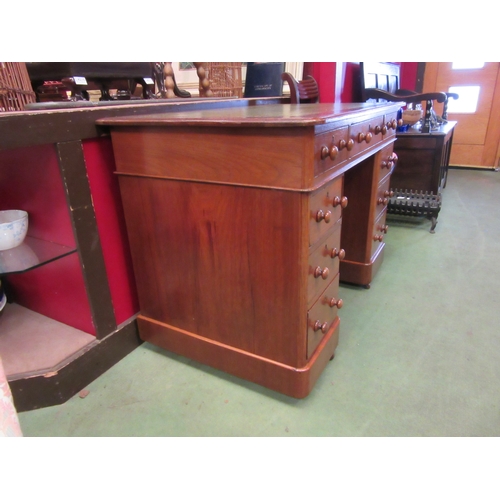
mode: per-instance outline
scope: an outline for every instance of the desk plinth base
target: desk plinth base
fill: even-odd
[[[340,281],[347,283],[364,286],[366,288],[370,288],[370,285],[380,266],[383,260],[383,252],[385,244],[381,243],[376,252],[373,256],[370,262],[366,263],[355,262],[347,260],[340,261]]]
[[[168,325],[144,316],[138,315],[138,326],[141,339],[157,346],[241,378],[258,384],[278,392],[297,399],[306,397],[311,391],[318,378],[332,357],[338,344],[339,330],[339,317],[335,320],[331,328],[325,335],[312,356],[303,367],[294,367],[235,348]]]

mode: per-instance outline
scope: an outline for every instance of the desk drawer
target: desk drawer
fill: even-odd
[[[341,226],[341,219],[333,227],[331,233],[315,248],[310,252],[308,263],[308,304],[311,305],[325,288],[332,278],[338,274],[339,270],[339,261],[343,259],[345,255],[345,251],[340,248]]]
[[[390,182],[391,176],[388,174],[378,186],[377,194],[375,199],[376,203],[375,219],[379,219],[378,218],[382,212],[387,206],[392,195],[390,188]]]
[[[385,224],[387,211],[384,206],[384,209],[377,220],[374,223],[372,240],[371,257],[377,252],[379,246],[383,244],[384,237],[388,230],[388,226]]]
[[[379,142],[395,135],[395,131],[397,127],[397,122],[395,118],[385,120],[382,116],[378,118],[359,123],[350,127],[349,137],[347,147],[350,151],[349,156],[353,156],[362,153],[366,148],[370,147]]]
[[[315,177],[335,166],[348,158],[348,151],[345,146],[348,140],[348,127],[345,127],[320,134],[315,139],[314,153],[315,157],[314,168],[314,175]]]
[[[342,306],[342,300],[338,298],[339,286],[339,275],[337,274],[332,282],[329,286],[309,310],[307,320],[307,357],[310,358],[316,348],[321,341],[324,334],[328,332],[337,316],[337,312]]]
[[[385,147],[381,150],[379,155],[380,161],[377,169],[376,170],[376,176],[377,174],[376,182],[379,182],[391,174],[396,167],[398,158],[393,149],[393,142],[391,144]]]
[[[342,196],[343,186],[343,177],[340,176],[313,192],[309,198],[309,244],[312,245],[323,235],[327,233],[330,229],[342,216],[342,209],[346,207],[348,202],[347,198]]]
[[[350,157],[360,153],[369,146],[373,146],[377,142],[381,141],[384,136],[382,133],[383,123],[381,117],[375,120],[366,121],[355,125],[350,128],[349,141],[347,147],[350,148]]]

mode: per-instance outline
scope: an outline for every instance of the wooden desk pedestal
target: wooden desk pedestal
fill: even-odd
[[[382,260],[383,241],[374,239],[374,231],[384,223],[385,205],[376,203],[393,166],[389,164],[395,134],[396,105],[284,105],[243,105],[230,109],[101,120],[99,124],[112,125],[112,137],[140,301],[139,332],[143,339],[177,353],[293,397],[301,398],[307,395],[337,348],[339,331],[339,281],[345,262],[347,274],[356,282],[356,272],[350,273],[350,267],[363,267],[361,285],[368,285]]]

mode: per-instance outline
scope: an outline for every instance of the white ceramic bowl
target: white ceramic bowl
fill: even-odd
[[[21,210],[5,210],[0,212],[0,251],[17,247],[24,241],[28,227],[28,212]]]

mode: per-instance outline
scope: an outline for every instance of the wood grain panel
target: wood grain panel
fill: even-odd
[[[124,173],[178,179],[228,183],[232,184],[264,186],[301,189],[307,187],[313,175],[314,149],[312,140],[313,129],[296,128],[292,129],[258,129],[187,127],[174,128],[118,129],[113,132],[113,143],[118,171]]]
[[[122,196],[126,200],[125,211],[142,314],[173,326],[225,344],[283,362],[293,363],[305,352],[298,352],[297,335],[305,336],[306,293],[288,284],[304,282],[301,269],[305,264],[307,248],[302,235],[303,216],[301,207],[306,195],[291,192],[133,177],[120,177]],[[282,335],[273,334],[278,326]]]

